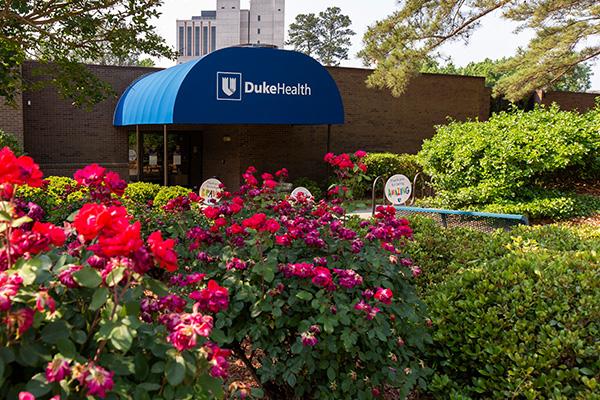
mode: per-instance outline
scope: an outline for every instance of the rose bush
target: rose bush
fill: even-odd
[[[355,155],[327,155],[326,159],[336,170],[341,184],[329,190],[329,199],[317,202],[302,197],[292,198],[278,193],[276,177],[266,173],[259,177],[251,166],[243,176],[244,184],[237,193],[224,192],[220,202],[203,208],[203,218],[197,219],[183,231],[186,209],[173,208],[166,211],[179,225],[163,227],[163,233],[178,239],[176,249],[184,265],[211,281],[221,282],[222,287],[213,282],[211,295],[201,296],[188,287],[190,278],[172,277],[168,283],[199,302],[201,310],[217,311],[212,339],[219,345],[231,349],[244,363],[271,398],[354,398],[361,399],[377,397],[386,388],[396,388],[401,399],[417,384],[422,384],[426,370],[419,358],[420,349],[428,339],[426,319],[422,305],[415,294],[411,279],[420,272],[402,253],[403,245],[413,234],[406,220],[395,219],[393,208],[380,208],[375,220],[349,224],[341,204],[356,174],[363,174],[360,161],[365,155],[359,152]],[[226,290],[230,296],[227,310],[221,295]]]
[[[128,399],[181,399],[215,398],[222,391],[217,378],[226,376],[228,350],[222,349],[209,339],[213,330],[215,314],[224,310],[229,302],[229,292],[213,281],[207,282],[198,274],[185,278],[193,292],[187,297],[171,293],[166,285],[150,277],[169,275],[177,270],[179,262],[172,239],[163,239],[161,232],[153,232],[145,241],[141,233],[141,222],[133,220],[118,200],[127,185],[117,175],[97,165],[88,166],[75,174],[77,185],[84,188],[89,200],[70,222],[58,225],[42,221],[44,214],[30,211],[36,208],[15,198],[15,188],[25,184],[32,188],[43,187],[42,173],[32,159],[24,156],[16,157],[7,147],[0,151],[0,314],[0,398],[13,399],[121,398]]]

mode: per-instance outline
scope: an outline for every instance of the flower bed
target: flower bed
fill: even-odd
[[[0,151],[1,236],[0,263],[0,312],[5,322],[0,329],[0,398],[66,399],[70,397],[195,399],[219,397],[231,352],[243,360],[271,398],[370,398],[379,396],[384,388],[395,387],[404,396],[417,384],[424,385],[425,368],[418,357],[427,338],[428,323],[411,281],[419,272],[401,252],[412,232],[406,221],[395,219],[393,209],[381,208],[374,221],[358,223],[346,217],[341,201],[353,179],[361,179],[363,153],[326,157],[337,169],[341,184],[330,189],[330,200],[316,203],[308,198],[286,198],[275,189],[286,171],[262,175],[260,182],[253,167],[244,174],[244,184],[237,193],[225,192],[219,202],[200,210],[201,199],[191,194],[169,199],[163,207],[135,206],[135,217],[120,203],[127,186],[117,175],[93,164],[75,174],[76,188],[84,195],[81,208],[66,221],[46,222],[55,215],[37,211],[36,204],[22,203],[15,196],[15,187],[43,187],[42,173],[30,157],[16,157],[6,148]],[[237,388],[240,396],[261,394],[244,386]]]

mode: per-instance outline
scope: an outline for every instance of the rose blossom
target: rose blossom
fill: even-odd
[[[163,240],[162,236],[160,231],[156,231],[150,235],[147,241],[151,251],[161,268],[165,269],[169,272],[173,272],[177,270],[177,253],[173,249],[175,245],[175,240],[171,239]]]
[[[224,287],[219,286],[216,281],[212,280],[208,282],[207,288],[200,291],[195,291],[191,293],[189,297],[197,302],[198,305],[201,310],[216,313],[227,308],[228,306],[228,289]]]
[[[374,296],[375,298],[376,299],[383,303],[387,305],[391,304],[392,299],[393,295],[392,291],[390,289],[378,288]]]
[[[63,358],[56,356],[52,361],[48,363],[45,372],[46,378],[48,382],[58,382],[62,380],[70,374],[70,362]]]
[[[113,379],[114,373],[113,371],[110,372],[92,362],[84,368],[82,373],[78,378],[81,384],[87,388],[87,395],[92,396],[97,396],[101,398],[106,397],[106,392],[112,390],[114,383]]]

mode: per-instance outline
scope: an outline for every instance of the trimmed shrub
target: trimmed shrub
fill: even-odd
[[[12,150],[14,154],[18,156],[23,154],[23,149],[21,145],[15,136],[0,129],[0,149],[4,147],[8,147]]]
[[[368,166],[367,175],[371,178],[371,182],[378,176],[383,176],[384,181],[395,174],[402,174],[413,180],[416,174],[422,171],[422,169],[418,162],[418,155],[408,154],[378,153],[369,153],[365,158],[364,163]]]
[[[508,232],[499,231],[490,235],[466,229],[442,229],[426,219],[415,219],[412,223],[415,229],[414,242],[410,243],[407,251],[424,271],[419,283],[433,323],[433,345],[429,347],[425,362],[436,371],[428,387],[428,393],[439,399],[504,399],[509,398],[598,399],[598,377],[600,373],[600,347],[597,340],[600,334],[600,256],[600,232],[592,228],[571,228],[562,226],[520,227]]]
[[[542,187],[550,181],[599,176],[600,124],[600,106],[585,114],[563,111],[554,106],[548,108],[538,107],[532,111],[526,112],[520,110],[495,114],[487,121],[453,122],[444,126],[438,126],[436,136],[424,142],[422,151],[418,155],[425,172],[432,177],[433,184],[446,203],[454,207],[477,204],[489,204],[504,200],[519,200],[525,197],[522,191]]]
[[[181,186],[168,186],[162,187],[160,189],[154,198],[153,203],[154,206],[160,208],[166,205],[170,200],[181,196],[185,196],[192,192],[191,190]]]
[[[136,205],[141,206],[147,205],[149,201],[153,201],[161,189],[160,185],[151,183],[143,182],[135,182],[133,183],[129,183],[125,190],[124,197],[127,203],[131,202]]]
[[[311,193],[317,201],[323,197],[323,194],[320,185],[315,181],[305,177],[297,178],[293,183],[294,188],[301,186],[307,188]]]

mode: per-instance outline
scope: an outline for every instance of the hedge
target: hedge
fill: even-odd
[[[425,363],[435,371],[427,389],[428,394],[441,399],[504,399],[509,398],[598,399],[600,366],[600,296],[600,232],[595,228],[562,226],[520,227],[508,232],[499,231],[491,235],[466,229],[441,229],[430,220],[416,217],[411,223],[415,229],[415,238],[407,250],[424,272],[420,280],[420,290],[433,322],[433,342],[425,356]]]

